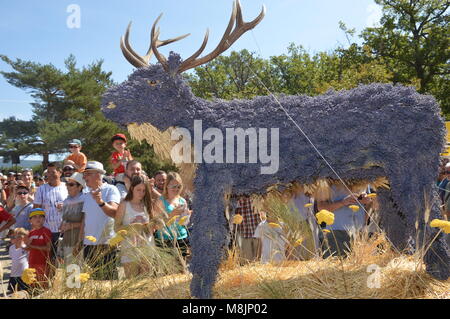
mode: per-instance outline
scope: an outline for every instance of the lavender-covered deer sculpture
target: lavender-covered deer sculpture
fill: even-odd
[[[227,241],[227,221],[225,215],[224,194],[264,194],[270,186],[295,182],[309,184],[324,178],[337,179],[336,175],[288,118],[273,96],[262,96],[247,100],[205,100],[194,96],[182,76],[182,72],[210,61],[230,47],[242,34],[256,26],[264,18],[265,8],[252,22],[244,23],[239,2],[235,1],[228,26],[219,44],[211,53],[198,58],[207,44],[208,32],[200,49],[183,62],[177,54],[171,52],[167,60],[157,48],[185,37],[162,41],[158,39],[160,29],[154,30],[160,16],[154,23],[151,32],[151,43],[147,56],[141,57],[131,47],[128,41],[130,26],[121,40],[121,48],[128,61],[138,68],[126,81],[108,90],[104,95],[102,109],[107,118],[123,126],[148,123],[162,131],[172,127],[186,128],[194,137],[194,120],[201,120],[203,128],[218,128],[226,137],[226,128],[279,128],[279,167],[273,174],[261,174],[261,163],[231,163],[224,161],[197,164],[193,210],[194,229],[191,235],[192,257],[190,268],[192,272],[191,295],[198,298],[210,298]],[[445,129],[434,97],[418,94],[413,88],[386,84],[370,84],[346,91],[330,92],[320,96],[278,96],[278,100],[295,122],[299,125],[341,178],[348,181],[373,181],[386,176],[390,187],[378,191],[381,215],[381,225],[394,245],[401,250],[413,239],[419,239],[415,244],[427,246],[436,235],[436,230],[428,226],[428,221],[441,217],[439,207],[436,184],[440,153],[443,147]],[[436,278],[444,280],[449,277],[449,252],[441,233],[434,241],[424,256],[427,271]],[[148,64],[153,52],[160,64]],[[273,135],[268,141],[268,150],[277,141]],[[253,150],[259,152],[261,145]]]

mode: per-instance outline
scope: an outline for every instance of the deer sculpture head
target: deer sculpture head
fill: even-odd
[[[133,123],[150,123],[162,131],[171,126],[178,126],[181,119],[193,118],[193,105],[201,104],[202,100],[195,97],[181,75],[185,71],[209,62],[226,50],[243,34],[257,25],[263,18],[265,14],[265,6],[255,19],[249,22],[243,22],[242,10],[238,0],[233,3],[232,13],[227,27],[220,42],[213,51],[206,55],[199,57],[205,48],[208,40],[209,30],[207,30],[203,42],[198,50],[188,58],[182,61],[178,54],[171,52],[168,58],[159,52],[158,48],[182,39],[188,36],[189,34],[166,40],[159,40],[160,29],[156,27],[162,15],[157,18],[152,27],[150,46],[145,56],[140,55],[134,51],[129,42],[131,22],[128,27],[125,34],[121,39],[120,46],[124,56],[137,70],[129,76],[128,80],[108,90],[103,97],[102,110],[107,118],[123,126]],[[160,64],[149,64],[150,59],[154,55]]]

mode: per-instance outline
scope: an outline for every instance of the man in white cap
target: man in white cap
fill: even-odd
[[[83,212],[85,213],[84,226],[84,257],[86,261],[94,270],[94,278],[110,280],[118,278],[116,263],[116,249],[109,247],[109,240],[115,235],[114,230],[114,218],[121,199],[118,189],[113,185],[107,184],[102,181],[105,171],[102,163],[95,161],[88,161],[83,175],[88,191],[84,196]]]

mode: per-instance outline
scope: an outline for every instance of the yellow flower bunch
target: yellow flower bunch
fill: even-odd
[[[324,222],[328,225],[332,225],[334,222],[334,213],[331,212],[323,209],[316,214],[316,218],[317,218],[319,224],[323,224],[321,223]]]
[[[177,219],[179,216],[180,215],[176,215],[174,216],[167,221],[166,225],[169,226],[173,224]]]
[[[242,215],[238,214],[237,214],[235,215],[234,215],[232,220],[233,224],[240,224],[243,222],[243,218]]]
[[[86,236],[85,238],[90,241],[95,243],[97,240],[94,236]]]
[[[28,285],[30,285],[36,282],[37,281],[36,276],[36,270],[33,268],[25,268],[23,272],[21,277],[22,281]]]
[[[119,244],[119,243],[125,239],[125,236],[129,233],[125,230],[119,230],[114,237],[110,239],[109,244],[111,246],[115,246]]]
[[[178,224],[181,225],[185,225],[186,221],[187,220],[189,216],[187,215],[179,219]]]
[[[441,229],[444,233],[449,234],[450,232],[450,221],[435,219],[434,219],[430,222],[430,226],[433,227],[437,227]]]
[[[81,273],[79,276],[79,281],[82,283],[84,283],[88,281],[90,277],[91,276],[87,273]]]
[[[128,233],[124,230],[120,230],[122,231],[117,232],[115,236],[109,240],[109,245],[111,246],[115,246],[119,244],[119,243],[125,239],[124,236]]]
[[[306,208],[313,206],[313,204],[312,203],[308,203],[303,206]]]
[[[280,224],[271,222],[272,223],[268,223],[269,226],[273,228],[280,228],[281,229],[282,228]]]
[[[126,236],[127,235],[127,231],[125,230],[121,230],[116,233],[122,236]]]
[[[296,240],[294,244],[294,247],[298,247],[299,246],[303,243],[304,239],[302,238],[300,238]]]
[[[352,209],[353,212],[357,212],[360,208],[360,206],[356,205],[349,205],[351,206],[347,206],[351,209]]]

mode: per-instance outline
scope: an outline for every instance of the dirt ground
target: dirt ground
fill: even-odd
[[[0,244],[0,261],[1,267],[0,271],[1,283],[2,287],[0,287],[0,297],[5,297],[4,293],[6,292],[11,268],[11,261],[9,257],[9,254],[6,248],[7,246],[4,244]]]

